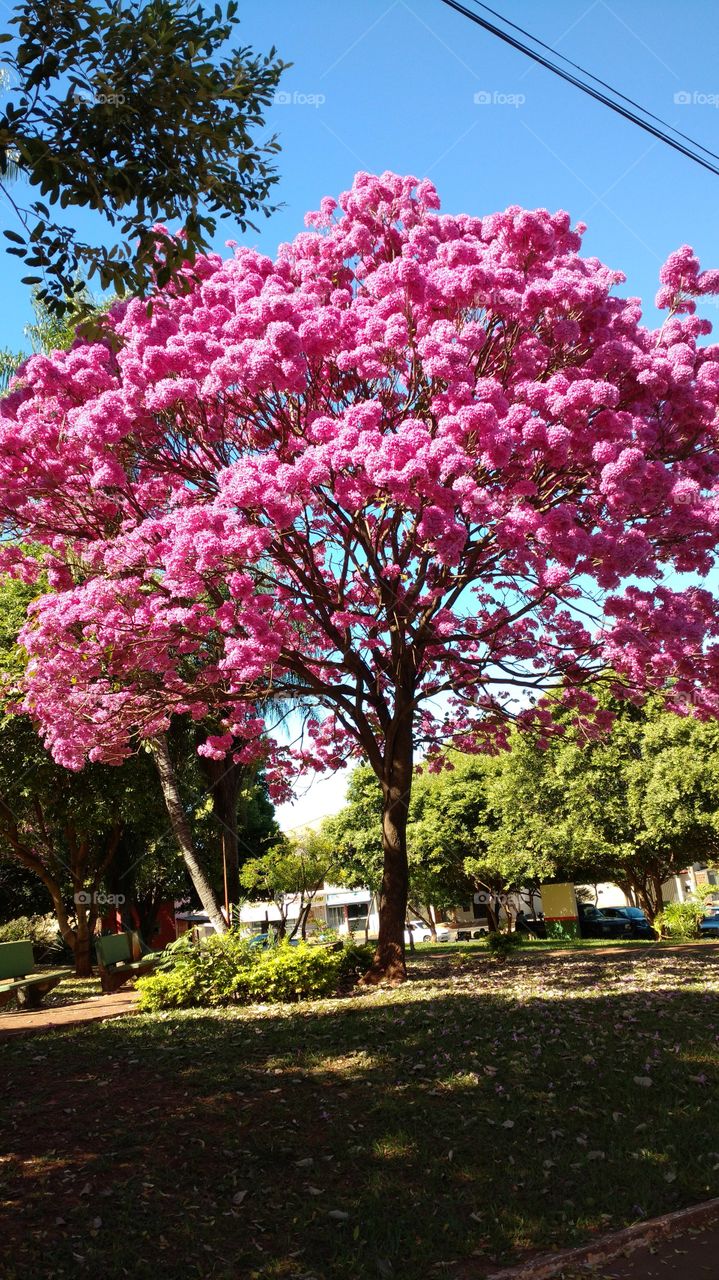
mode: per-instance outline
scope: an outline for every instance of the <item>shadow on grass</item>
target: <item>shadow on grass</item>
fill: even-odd
[[[361,1280],[447,1274],[444,1265],[469,1256],[507,1263],[536,1248],[573,1243],[599,1230],[719,1195],[719,1158],[712,1116],[718,1071],[719,984],[707,957],[602,958],[575,952],[570,960],[523,954],[504,965],[469,958],[443,963],[417,957],[418,980],[401,990],[281,1009],[196,1011],[123,1020],[1,1047],[8,1108],[3,1139],[4,1280],[69,1276],[84,1266],[109,1279],[162,1280],[172,1277]]]

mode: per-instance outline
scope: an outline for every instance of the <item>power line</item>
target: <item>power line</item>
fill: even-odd
[[[479,0],[474,0],[475,4],[501,20],[507,26],[512,28],[546,50],[594,81],[656,122],[715,159],[719,161],[719,155],[696,141],[660,117],[651,112],[633,99],[622,93],[610,84],[544,42]]]
[[[440,0],[446,5],[537,63],[661,141],[719,177],[719,167],[690,148],[694,148],[719,161],[719,154],[713,152],[652,113],[613,87],[571,61],[538,39],[477,0],[481,7],[535,43],[608,90],[615,98],[610,97],[600,89],[586,83],[571,72],[559,66],[509,33],[469,8],[459,0]],[[616,98],[635,107],[636,111],[625,108]],[[668,136],[667,129],[672,131],[677,137]],[[642,112],[644,117],[638,115],[637,111]],[[680,139],[690,144],[686,146]]]

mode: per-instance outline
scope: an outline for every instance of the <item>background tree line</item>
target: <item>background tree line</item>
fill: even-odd
[[[410,873],[410,910],[433,926],[445,911],[483,890],[491,895],[538,887],[544,879],[583,882],[613,881],[654,919],[662,907],[662,883],[694,861],[714,861],[719,847],[719,725],[668,712],[657,697],[640,706],[614,701],[605,692],[600,701],[615,714],[612,730],[595,740],[585,740],[567,720],[565,734],[540,747],[524,735],[514,734],[509,751],[496,756],[452,755],[441,773],[419,770],[412,792],[408,830]],[[324,824],[324,832],[335,844],[336,874],[346,885],[378,888],[382,863],[378,834],[381,799],[371,770],[361,766],[351,776],[345,809]]]

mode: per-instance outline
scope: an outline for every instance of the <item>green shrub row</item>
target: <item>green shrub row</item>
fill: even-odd
[[[338,949],[304,943],[294,946],[284,942],[262,948],[251,945],[235,931],[194,942],[186,935],[166,949],[166,959],[157,971],[137,981],[141,1009],[148,1011],[241,1003],[280,1003],[330,996],[353,985],[371,962],[371,948],[350,943]]]

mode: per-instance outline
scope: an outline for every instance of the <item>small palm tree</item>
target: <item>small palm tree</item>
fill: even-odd
[[[14,374],[22,361],[26,358],[26,354],[22,352],[14,353],[6,349],[0,349],[0,394],[5,393]]]

